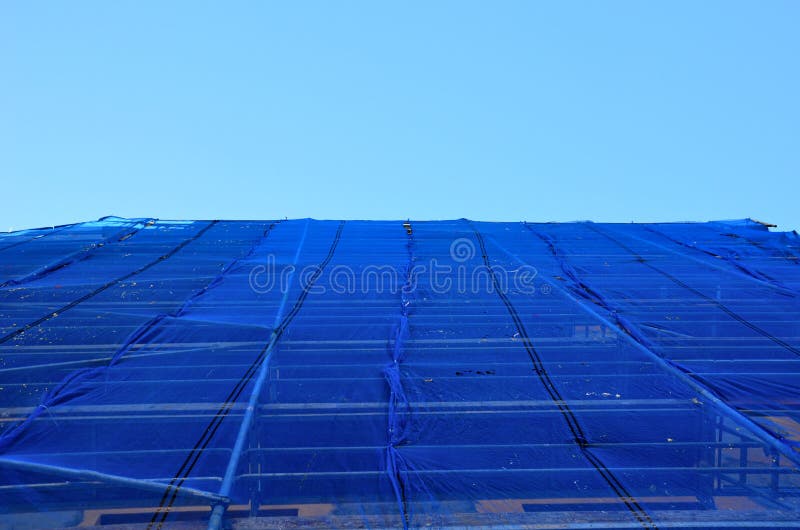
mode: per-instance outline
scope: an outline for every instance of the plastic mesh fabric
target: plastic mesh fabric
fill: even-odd
[[[800,525],[800,409],[800,240],[796,233],[773,232],[752,220],[670,224],[516,223],[381,221],[170,221],[106,218],[95,222],[0,234],[0,528],[89,526],[122,523],[147,529],[185,522],[197,527],[308,528],[530,527],[556,525],[626,528],[791,527]]]

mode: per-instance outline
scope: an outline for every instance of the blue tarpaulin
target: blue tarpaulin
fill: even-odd
[[[125,524],[152,529],[178,524],[215,528],[438,528],[442,527],[753,528],[800,527],[800,237],[750,220],[697,223],[624,224],[445,221],[174,221],[112,218],[0,235],[0,528],[39,528]]]

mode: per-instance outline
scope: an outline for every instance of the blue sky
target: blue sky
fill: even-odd
[[[800,229],[798,199],[800,160],[800,3],[794,2],[456,2],[3,2],[0,6],[0,176],[4,199],[0,214],[0,230],[57,224],[109,215],[173,218],[401,218],[424,219],[654,221],[753,217],[779,224],[781,229]]]

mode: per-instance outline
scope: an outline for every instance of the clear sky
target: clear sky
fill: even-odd
[[[139,1],[7,2],[0,3],[0,228],[4,230],[64,223],[110,215],[173,218],[385,218],[562,221],[582,219],[609,221],[700,220],[751,217],[779,224],[781,229],[800,229],[800,1],[516,2],[423,1],[415,2],[185,2]]]

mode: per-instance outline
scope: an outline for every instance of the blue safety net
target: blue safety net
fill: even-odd
[[[109,217],[92,222],[0,234],[0,528],[43,528],[124,524],[129,528],[538,528],[753,528],[800,527],[800,237],[749,220],[656,224],[427,222],[409,221],[171,221]]]

